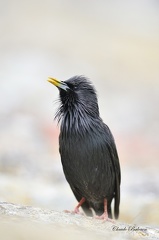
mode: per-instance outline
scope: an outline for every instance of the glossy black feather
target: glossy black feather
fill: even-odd
[[[76,76],[64,82],[70,87],[69,91],[60,90],[60,95],[61,105],[56,115],[61,124],[61,127],[59,139],[60,151],[61,159],[65,176],[77,200],[80,201],[82,197],[85,197],[86,201],[82,206],[84,210],[87,214],[92,215],[88,207],[92,207],[98,215],[103,213],[103,201],[105,197],[108,201],[108,209],[109,217],[112,217],[111,204],[113,197],[115,201],[114,206],[114,215],[117,219],[119,214],[120,194],[120,168],[119,161],[114,139],[107,125],[103,123],[101,117],[100,119],[97,99],[96,92],[90,81],[82,76]]]

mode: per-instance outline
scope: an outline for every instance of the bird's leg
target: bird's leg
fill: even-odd
[[[79,214],[80,213],[79,208],[85,201],[85,198],[83,196],[82,198],[78,204],[73,211],[73,213],[75,213]]]
[[[83,196],[82,198],[78,204],[73,211],[71,211],[65,210],[66,213],[81,214],[79,210],[79,207],[85,202],[85,198]]]
[[[104,212],[101,216],[97,216],[96,214],[95,218],[97,219],[101,219],[101,220],[113,222],[113,220],[109,218],[108,217],[107,204],[107,200],[105,197],[104,202]]]

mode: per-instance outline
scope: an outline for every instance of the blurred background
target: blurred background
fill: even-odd
[[[6,201],[16,203],[48,208],[55,210],[73,209],[76,201],[64,177],[58,151],[58,142],[59,128],[54,120],[54,115],[58,106],[56,102],[58,98],[58,90],[46,81],[48,76],[52,76],[61,80],[65,80],[75,75],[84,75],[90,78],[97,90],[101,116],[104,121],[110,128],[115,138],[120,159],[122,172],[121,201],[121,211],[120,220],[130,223],[140,223],[148,225],[155,225],[159,224],[159,114],[159,2],[155,0],[128,1],[84,0],[79,1],[67,0],[56,1],[52,0],[39,1],[35,0],[19,1],[1,0],[0,5],[0,201]]]

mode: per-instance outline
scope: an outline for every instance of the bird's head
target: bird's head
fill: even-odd
[[[82,76],[75,76],[65,81],[60,81],[54,78],[49,77],[48,80],[51,83],[56,86],[59,90],[61,105],[57,115],[59,117],[64,116],[64,115],[69,113],[80,114],[84,117],[86,116],[95,117],[95,118],[99,116],[99,112],[97,99],[96,92],[93,86],[89,80],[86,77]]]

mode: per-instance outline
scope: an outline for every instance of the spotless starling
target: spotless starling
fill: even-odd
[[[120,193],[120,167],[119,160],[113,136],[110,130],[100,117],[96,92],[91,82],[85,76],[76,76],[64,81],[60,81],[54,78],[49,77],[48,81],[57,87],[59,91],[60,99],[61,104],[55,116],[60,123],[59,148],[64,174],[78,202],[78,204],[73,212],[78,214],[80,205],[85,213],[91,217],[93,212],[95,212],[97,218],[98,218],[110,221],[113,216],[117,219],[119,215]],[[112,214],[111,205],[113,198],[114,200],[114,215]]]

